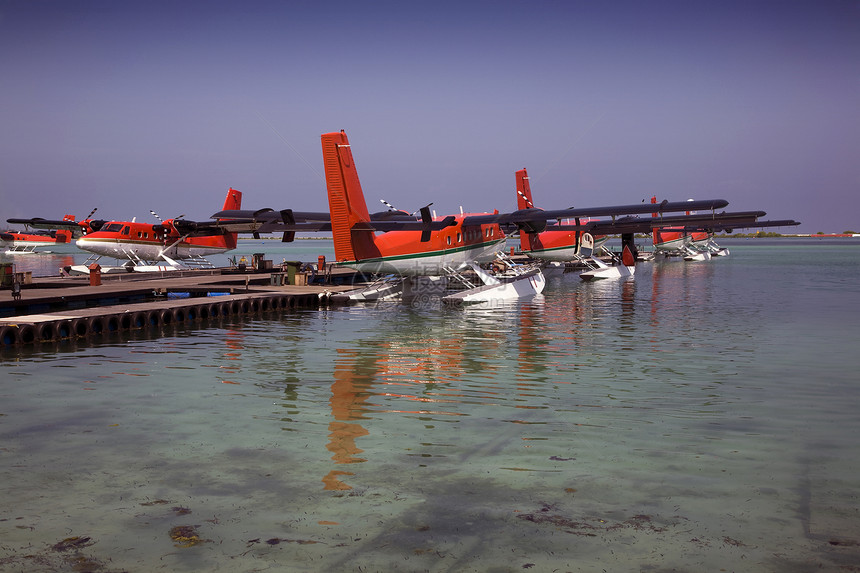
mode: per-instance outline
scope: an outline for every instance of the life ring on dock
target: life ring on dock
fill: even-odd
[[[262,312],[267,312],[272,309],[271,308],[271,299],[267,297],[259,299],[259,310]]]
[[[301,271],[306,273],[306,284],[309,285],[313,283],[316,277],[317,269],[317,265],[313,265],[312,263],[306,263],[301,267]]]
[[[190,306],[186,307],[187,317],[188,321],[193,322],[197,321],[200,318],[198,312],[198,306]]]
[[[17,342],[21,344],[30,344],[36,342],[36,328],[32,325],[19,325],[17,331]]]
[[[177,308],[172,310],[172,315],[173,319],[178,323],[184,323],[188,318],[186,308]]]
[[[159,316],[161,324],[164,325],[168,325],[172,323],[174,319],[174,315],[172,309],[166,309],[162,311]]]
[[[87,318],[87,325],[88,329],[91,334],[101,334],[105,328],[105,324],[103,318],[98,316]]]
[[[239,301],[235,300],[230,303],[230,313],[233,314],[239,314],[241,310],[241,305]]]
[[[219,303],[219,316],[228,316],[231,312],[232,304],[228,302]]]
[[[247,300],[242,300],[239,304],[241,314],[247,314],[249,311],[249,301]]]
[[[119,331],[121,326],[119,317],[116,315],[110,315],[105,318],[105,329],[109,332],[115,332]]]
[[[0,328],[0,344],[5,346],[9,346],[14,345],[17,341],[17,334],[18,328],[15,326],[7,325]]]
[[[210,304],[205,308],[207,308],[208,318],[212,319],[217,318],[220,314],[220,308],[218,304]]]
[[[158,310],[153,310],[147,313],[147,322],[150,327],[158,327],[161,323],[161,316]]]
[[[71,326],[72,332],[74,336],[79,337],[86,337],[90,332],[87,319],[83,318],[79,318],[72,321]]]
[[[296,297],[290,296],[288,297],[287,298],[287,307],[291,309],[295,308],[297,304]]]
[[[260,311],[260,303],[259,299],[252,299],[248,302],[249,308],[249,312],[254,313],[256,313]]]
[[[36,326],[36,335],[37,339],[41,342],[49,342],[55,340],[56,333],[55,324],[52,322],[44,322]]]
[[[61,340],[66,340],[72,336],[72,330],[71,323],[66,320],[62,320],[56,323],[55,331],[55,335],[56,339]]]

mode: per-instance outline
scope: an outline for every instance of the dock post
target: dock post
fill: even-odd
[[[101,268],[98,263],[94,263],[89,266],[89,282],[90,286],[97,286],[101,285]]]

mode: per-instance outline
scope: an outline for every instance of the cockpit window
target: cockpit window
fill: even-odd
[[[122,224],[120,223],[109,223],[100,229],[100,231],[113,232],[118,232],[122,229]]]

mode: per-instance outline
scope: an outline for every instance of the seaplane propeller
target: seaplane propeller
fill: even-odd
[[[296,222],[293,213],[292,209],[284,209],[279,212],[281,216],[281,220],[287,225],[294,225]],[[295,231],[284,231],[282,237],[282,242],[290,242],[294,241],[295,237]],[[259,233],[254,233],[255,238],[259,238]]]
[[[411,219],[420,213],[421,221],[427,226],[422,229],[421,242],[426,242],[430,240],[432,230],[430,226],[433,221],[432,214],[430,210],[431,203],[411,213],[396,208],[390,203],[384,199],[380,199],[381,203],[388,207],[388,211],[377,213],[371,215],[372,220],[377,220]]]

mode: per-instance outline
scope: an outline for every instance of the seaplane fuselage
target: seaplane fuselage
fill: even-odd
[[[558,231],[548,230],[535,234],[526,234],[526,239],[521,233],[521,251],[532,258],[552,262],[569,262],[583,256],[589,257],[592,251],[595,251],[609,239],[605,236],[593,237],[593,247],[589,249],[583,249],[583,236],[572,231]]]
[[[100,230],[81,237],[76,241],[76,245],[83,250],[100,255],[123,259],[131,257],[151,261],[159,260],[164,256],[174,259],[179,259],[223,253],[236,247],[235,237],[230,235],[191,237],[184,237],[169,229],[169,221],[164,224],[152,224],[132,222],[108,222]]]
[[[50,233],[25,233],[14,231],[8,231],[4,232],[0,232],[0,246],[16,247],[31,246],[43,246],[69,243],[71,238],[71,233],[67,231],[53,231]]]
[[[374,241],[378,256],[371,256],[357,260],[344,259],[336,261],[338,265],[346,266],[366,273],[397,274],[404,276],[436,276],[445,274],[449,269],[456,269],[469,262],[488,262],[493,260],[499,250],[503,248],[506,237],[498,224],[489,224],[464,226],[462,220],[470,214],[455,216],[456,223],[444,229],[432,232],[429,241],[420,242],[421,231],[402,231],[377,234]]]
[[[653,244],[656,251],[663,252],[677,252],[681,251],[691,243],[692,237],[687,233],[682,230],[662,229],[655,229],[653,232]]]

